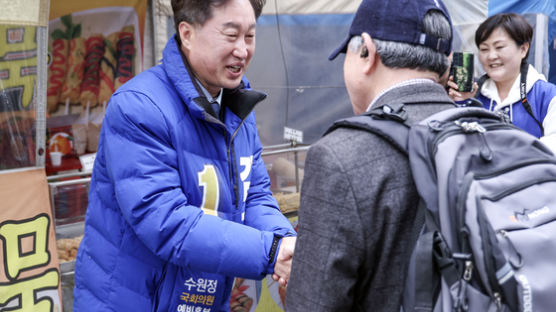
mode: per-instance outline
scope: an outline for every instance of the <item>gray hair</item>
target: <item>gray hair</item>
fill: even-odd
[[[353,52],[357,53],[363,44],[363,40],[361,36],[353,36],[348,43],[348,49]]]
[[[395,68],[406,68],[430,71],[443,75],[450,65],[450,61],[446,55],[424,46],[405,43],[372,39],[376,46],[377,52],[382,62],[386,67]],[[444,39],[451,40],[452,35],[450,23],[444,15],[438,11],[429,11],[425,16],[423,20],[423,33]]]
[[[183,21],[193,25],[204,25],[205,22],[212,17],[212,12],[213,8],[223,5],[231,0],[172,0],[171,3],[174,16],[174,22],[176,30],[176,33],[179,33],[179,24]],[[254,11],[255,18],[259,17],[266,2],[266,0],[249,0]]]

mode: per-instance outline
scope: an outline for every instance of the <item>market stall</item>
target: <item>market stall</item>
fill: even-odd
[[[0,213],[0,308],[12,311],[62,311],[60,271],[56,248],[55,232],[44,168],[45,147],[44,142],[45,125],[44,94],[46,78],[46,56],[48,1],[32,0],[16,2],[2,0],[0,14],[0,195],[2,202]]]
[[[83,233],[83,223],[87,207],[90,175],[98,141],[98,135],[108,98],[126,80],[154,64],[154,60],[161,58],[161,50],[174,31],[170,1],[161,0],[153,1],[123,0],[76,4],[65,0],[51,0],[50,7],[48,52],[50,57],[47,86],[47,153],[45,166],[56,226],[57,252],[60,262],[64,311],[71,311],[73,298],[72,294],[75,259]],[[299,189],[302,177],[301,165],[307,147],[290,142],[280,145],[266,147],[263,154],[272,180],[272,189],[284,213],[293,223],[297,222],[297,208],[299,204]],[[284,291],[270,277],[262,281],[237,280],[231,304],[236,308],[248,308],[244,311],[274,311],[268,309],[273,306],[279,310],[283,309]],[[55,160],[58,154],[62,154],[60,161]],[[132,74],[126,77],[120,73]]]
[[[72,311],[74,259],[83,233],[83,223],[88,201],[89,182],[102,122],[109,98],[116,89],[139,72],[152,66],[160,60],[165,43],[175,33],[170,0],[100,0],[92,2],[63,0],[0,0],[0,42],[5,43],[0,45],[0,182],[3,198],[14,199],[3,203],[5,214],[0,220],[0,246],[4,250],[0,287],[21,293],[21,300],[0,296],[0,306],[13,307],[46,302],[29,303],[26,291],[42,286],[34,278],[56,279],[62,282],[48,284],[39,298],[49,298],[54,311]],[[360,0],[322,1],[268,0],[257,26],[257,51],[247,74],[253,87],[268,92],[269,98],[256,108],[257,122],[264,148],[263,155],[271,181],[271,188],[284,214],[296,225],[305,153],[309,144],[319,139],[333,120],[352,114],[343,80],[341,60],[328,62],[327,55],[344,37]],[[284,292],[270,277],[260,281],[237,280],[232,297],[232,305],[245,311],[283,311]],[[474,1],[464,7],[456,1],[445,2],[453,14],[457,49],[472,49],[472,34],[478,23],[488,15],[488,6],[482,1]],[[546,27],[554,21],[545,14],[532,12],[528,17],[535,28],[535,39],[530,60],[544,72],[548,71],[547,43],[555,31]],[[29,226],[15,246],[11,233],[16,225]],[[10,261],[26,260],[18,266],[10,266]],[[40,243],[45,249],[31,248]],[[29,211],[22,209],[23,205],[34,208]],[[14,250],[23,250],[16,258]]]
[[[109,0],[90,2],[59,0],[51,0],[49,6],[47,47],[48,67],[46,79],[46,125],[45,138],[46,146],[45,169],[56,231],[56,254],[60,262],[62,299],[64,311],[72,311],[75,259],[83,233],[85,215],[87,207],[90,178],[105,110],[111,95],[122,85],[144,69],[145,65],[152,66],[152,52],[144,53],[146,40],[148,50],[151,43],[144,37],[152,37],[152,32],[144,31],[151,26],[147,14],[149,1],[145,0]]]
[[[104,112],[111,94],[126,81],[144,69],[153,65],[165,43],[174,32],[170,1],[122,0],[98,1],[94,3],[76,3],[64,0],[51,0],[50,7],[47,50],[49,58],[46,91],[46,159],[45,166],[56,233],[57,256],[60,262],[61,284],[64,311],[72,311],[75,257],[83,235],[84,219],[87,207],[90,178]],[[302,159],[307,147],[292,148],[292,142],[281,146],[266,148],[268,168],[273,180],[273,191],[283,210],[292,222],[296,222],[296,215],[299,199],[300,171],[297,160]],[[270,304],[279,308],[283,303],[284,293],[272,279],[268,278],[261,282],[238,280],[231,300],[234,307],[248,307],[247,311],[254,311]]]
[[[83,169],[83,155],[96,153],[98,138],[108,100],[115,90],[143,70],[145,57],[143,57],[147,6],[148,0],[110,0],[90,2],[80,2],[61,0],[51,0],[50,5],[48,40],[48,51],[47,110],[48,114],[47,125],[47,139],[46,170],[48,175],[56,173]]]

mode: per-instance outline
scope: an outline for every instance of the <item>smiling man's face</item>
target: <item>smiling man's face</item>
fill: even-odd
[[[184,22],[186,26],[180,28],[180,34],[182,42],[182,48],[197,78],[214,97],[221,88],[234,88],[238,86],[252,58],[255,48],[255,31],[256,21],[253,8],[248,0],[230,0],[224,4],[213,8],[211,18],[206,21],[204,25],[190,25]]]

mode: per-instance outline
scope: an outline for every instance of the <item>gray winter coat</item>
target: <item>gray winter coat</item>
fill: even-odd
[[[418,200],[418,196],[410,171],[407,157],[380,137],[365,131],[344,128],[340,128],[322,138],[309,149],[305,165],[305,177],[302,185],[298,236],[286,300],[286,312],[305,311],[399,311],[408,255],[412,247],[409,243]],[[451,102],[441,85],[430,83],[420,83],[395,88],[382,95],[372,107],[379,107],[394,101],[416,105],[406,105],[410,122],[416,122],[438,111],[454,106],[440,103]]]

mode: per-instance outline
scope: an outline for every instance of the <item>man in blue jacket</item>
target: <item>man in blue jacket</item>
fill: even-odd
[[[248,81],[243,77],[255,50],[255,25],[265,0],[172,0],[177,34],[168,43],[164,51],[162,64],[143,72],[117,90],[110,100],[104,120],[92,177],[84,237],[77,256],[75,274],[74,311],[229,311],[228,303],[234,276],[259,280],[269,273],[283,285],[287,282],[295,242],[294,231],[288,221],[281,213],[269,189],[270,183],[261,156],[262,147],[257,132],[253,107],[266,96],[250,89]]]

